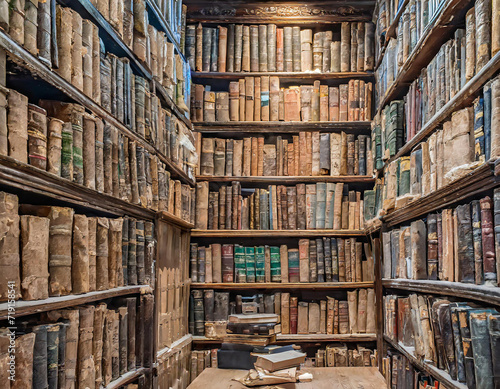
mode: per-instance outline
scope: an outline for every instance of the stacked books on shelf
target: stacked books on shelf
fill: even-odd
[[[172,387],[179,384],[179,388],[185,388],[196,378],[196,374],[202,370],[191,364],[192,357],[191,344],[190,342],[169,352],[169,356],[164,359],[158,361],[158,380],[165,383],[168,387]],[[200,363],[205,362],[200,360]]]
[[[245,246],[229,244],[212,244],[207,247],[200,246],[196,243],[191,243],[191,253],[190,258],[192,282],[209,283],[257,283],[272,282],[281,283],[338,282],[359,282],[374,281],[374,261],[369,244],[360,242],[355,238],[344,239],[323,237],[314,240],[302,239],[298,241],[298,248],[290,248],[286,245],[276,246]],[[363,261],[363,245],[365,253],[365,258]]]
[[[231,186],[222,185],[218,191],[209,191],[209,182],[197,182],[196,213],[195,225],[197,229],[269,230],[340,229],[359,230],[364,228],[362,208],[361,192],[350,190],[346,183],[335,183],[299,184],[291,187],[271,185],[267,189],[242,189],[240,182],[234,181]]]
[[[24,387],[75,387],[97,388],[104,387],[128,372],[140,367],[152,367],[152,349],[143,347],[151,342],[144,334],[153,330],[153,295],[145,295],[140,297],[128,297],[109,304],[85,305],[69,309],[51,311],[42,315],[41,321],[31,320],[19,323],[16,332],[15,346],[16,352],[16,381],[22,381]],[[0,328],[1,341],[0,366],[7,369],[10,359],[7,349],[9,345],[9,328]]]
[[[323,133],[315,132],[301,132],[297,135],[288,137],[279,135],[269,143],[265,143],[265,137],[248,137],[241,139],[227,139],[203,137],[199,136],[198,143],[201,143],[200,172],[202,176],[313,176],[370,175],[373,171],[371,145],[371,139],[366,135],[356,135],[349,133]]]
[[[326,32],[293,26],[278,27],[274,24],[246,25],[235,24],[213,27],[199,25],[186,25],[186,57],[192,69],[198,72],[339,72],[355,72],[372,71],[374,66],[374,27],[373,23],[357,22],[344,22],[331,26]]]
[[[454,112],[449,120],[445,121],[442,126],[414,148],[409,156],[402,156],[389,162],[382,179],[378,181],[374,190],[364,192],[365,204],[370,203],[370,208],[365,208],[367,220],[401,207],[448,185],[458,179],[467,175],[492,158],[497,158],[500,154],[499,136],[497,132],[496,96],[500,90],[500,81],[498,77],[484,87],[484,93],[474,101],[474,105]],[[403,127],[391,124],[382,131],[382,127],[375,124],[372,135],[375,168],[382,168],[383,159],[395,154],[403,143],[402,131]],[[391,102],[390,116],[401,109],[392,109],[396,105],[402,106],[402,102]],[[395,120],[390,119],[392,123],[401,123],[399,119]],[[385,143],[380,141],[385,137]]]
[[[406,63],[413,53],[415,48],[422,38],[427,32],[431,22],[442,12],[442,7],[446,2],[443,0],[410,0],[407,4],[398,22],[396,30],[397,37],[390,37],[385,54],[382,59],[380,66],[376,71],[378,102],[383,99],[387,91],[402,71]],[[384,18],[381,18],[384,24]],[[378,9],[381,11],[382,7]]]
[[[181,48],[183,48],[183,39],[184,39],[186,24],[185,26],[186,18],[187,6],[182,4],[182,0],[153,0],[150,2],[155,4],[160,12],[161,15],[164,19],[168,27],[172,32],[175,41],[179,43]]]
[[[497,271],[496,249],[499,237],[494,233],[496,227],[494,215],[498,214],[499,204],[494,205],[494,201],[488,195],[481,199],[449,209],[444,209],[440,212],[427,215],[426,221],[422,220],[413,221],[408,225],[383,233],[383,247],[384,253],[383,278],[398,278],[420,280],[424,279],[461,282],[479,285],[497,286],[499,281]],[[495,201],[500,200],[500,189],[495,189]]]
[[[415,388],[430,389],[438,387],[442,387],[440,381],[435,379],[427,374],[428,373],[418,371],[407,357],[394,349],[389,349],[387,352],[387,356],[382,358],[382,371],[387,382],[395,389],[408,389]]]
[[[198,84],[193,85],[194,91],[191,96],[192,118],[193,122],[224,122],[241,121],[252,122],[283,121],[287,122],[348,121],[371,121],[372,103],[372,83],[361,80],[351,80],[347,83],[336,86],[321,85],[319,81],[314,81],[314,85],[301,85],[285,87],[280,87],[280,78],[275,76],[263,76],[261,77],[246,77],[239,80],[230,82],[228,91],[212,91],[210,84],[206,86]]]
[[[389,1],[376,2],[376,7],[373,14],[377,15],[375,22],[375,57],[378,61],[383,54],[383,51],[382,51],[390,37],[389,35],[389,29],[395,21],[398,14],[405,4],[406,0],[389,0]]]
[[[13,299],[34,300],[46,299],[49,297],[100,291],[127,285],[153,285],[153,266],[155,254],[154,226],[152,222],[134,219],[129,217],[112,219],[103,217],[90,217],[76,213],[72,208],[48,206],[18,204],[17,196],[0,191],[0,224],[5,232],[0,242],[0,264],[2,268],[0,294],[0,301],[13,300],[9,295],[9,282],[14,283],[16,292]]]
[[[408,348],[414,357],[431,365],[448,372],[452,379],[466,384],[468,388],[493,388],[498,382],[497,367],[499,351],[499,342],[500,316],[494,308],[482,307],[470,302],[452,302],[448,299],[422,295],[412,294],[407,297],[389,295],[384,297],[384,334],[393,342]]]
[[[280,292],[272,294],[260,294],[250,297],[238,295],[234,296],[236,300],[230,301],[230,292],[220,292],[209,289],[203,290],[192,290],[190,304],[190,331],[195,335],[205,335],[207,323],[228,321],[229,316],[235,314],[258,314],[262,313],[275,314],[277,323],[245,330],[250,331],[256,331],[261,335],[284,334],[375,334],[375,296],[374,289],[359,289],[347,292],[347,300],[341,300],[328,296],[324,299],[311,301],[299,301],[299,298],[288,293]],[[243,331],[242,327],[236,331]]]

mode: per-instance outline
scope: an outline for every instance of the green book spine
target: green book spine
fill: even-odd
[[[247,282],[246,265],[245,247],[238,245],[234,245],[234,264],[235,268],[236,282],[244,283]]]
[[[289,282],[299,282],[299,253],[298,249],[290,249],[288,253],[288,266]]]
[[[255,248],[253,247],[245,247],[245,251],[246,273],[246,278],[247,282],[255,283],[256,279],[255,256]]]
[[[281,267],[280,252],[280,248],[275,246],[271,246],[270,248],[271,258],[270,256],[271,262],[271,281],[274,282],[281,282]]]
[[[256,276],[256,282],[265,282],[265,247],[263,246],[258,246],[254,249],[256,250],[255,254]]]

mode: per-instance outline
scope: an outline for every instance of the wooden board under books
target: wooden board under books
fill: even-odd
[[[309,183],[315,183],[319,181],[326,182],[339,182],[365,184],[372,184],[376,181],[372,176],[330,176],[322,175],[320,176],[196,176],[196,181],[221,182],[229,182],[238,181],[242,183],[261,184],[286,184]]]
[[[243,74],[246,77],[251,77],[272,76],[279,77],[281,81],[292,80],[329,80],[333,79],[337,80],[344,79],[370,79],[374,77],[373,72],[332,72],[328,73],[306,72],[244,72],[246,73],[238,72],[192,72],[191,74],[193,79],[218,79],[237,80],[241,79]]]
[[[276,290],[281,289],[285,290],[290,289],[297,289],[320,290],[327,289],[325,290],[344,289],[374,287],[374,282],[367,281],[365,282],[335,282],[313,283],[279,283],[275,282],[265,283],[191,283],[191,289],[204,289],[227,290],[244,290],[249,289],[253,290],[258,289],[262,290],[267,289]]]
[[[107,385],[106,384],[106,389],[117,389],[122,387],[137,380],[140,376],[145,374],[151,369],[142,367],[128,372],[124,374],[117,379],[111,382]]]
[[[226,133],[237,132],[238,134],[253,133],[296,133],[304,131],[325,131],[329,130],[342,131],[346,131],[352,133],[368,133],[371,128],[371,121],[331,122],[283,122],[285,121],[251,122],[234,121],[232,122],[198,122],[193,124],[195,131],[206,133]]]
[[[377,338],[376,334],[285,334],[277,334],[274,343],[300,343],[323,342],[374,342]],[[202,344],[220,344],[226,340],[222,339],[207,338],[203,336],[193,336],[193,343]]]
[[[193,229],[191,235],[192,237],[215,238],[233,238],[250,237],[248,238],[257,237],[298,237],[305,238],[321,236],[330,237],[340,237],[347,236],[352,237],[361,236],[365,236],[364,230],[340,230],[322,229],[300,230],[203,230]]]

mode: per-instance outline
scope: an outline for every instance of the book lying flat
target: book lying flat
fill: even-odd
[[[229,316],[229,322],[232,323],[277,323],[279,320],[278,315],[274,314],[233,314]]]
[[[303,353],[293,350],[280,353],[265,355],[260,355],[255,363],[255,367],[259,367],[263,369],[267,370],[271,372],[298,366],[305,361],[306,353]]]

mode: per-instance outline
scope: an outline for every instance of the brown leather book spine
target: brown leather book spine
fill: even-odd
[[[340,85],[339,86],[339,121],[348,121],[348,107],[349,85],[347,84],[342,84]]]
[[[88,250],[89,246],[89,225],[87,217],[83,215],[75,215],[73,225],[73,246],[71,270],[72,292],[76,294],[85,293],[89,292],[90,287],[89,280],[90,273],[89,262],[89,254]]]
[[[23,163],[28,163],[28,98],[12,89],[8,93],[8,113],[7,118],[8,136],[9,156]]]
[[[88,254],[89,260],[88,258],[89,266],[89,291],[96,291],[96,256],[97,222],[97,217],[88,217]]]
[[[254,115],[253,120],[256,121],[261,121],[261,77],[255,77],[254,80]]]
[[[93,350],[92,354],[93,354],[95,366],[95,384],[99,388],[103,380],[102,373],[103,342],[103,335],[106,312],[107,312],[107,305],[104,303],[99,303],[95,308],[94,312],[93,327],[93,336],[92,340]]]
[[[309,239],[300,239],[299,242],[299,276],[300,282],[309,282]]]
[[[12,381],[11,388],[15,389],[19,389],[28,387],[32,387],[33,379],[33,354],[35,339],[35,333],[31,333],[22,335],[15,339],[16,357],[16,375],[24,378]]]
[[[72,35],[72,20],[71,11],[69,8],[61,7],[58,3],[56,6],[56,25],[57,37],[58,67],[56,70],[60,76],[69,82],[71,82],[72,62],[71,57]]]
[[[38,9],[38,1],[26,0],[22,3],[24,3],[24,40],[23,45],[31,54],[36,55],[38,54],[37,41],[37,29],[38,25],[37,21]]]
[[[49,230],[50,220],[44,217],[30,216],[21,216],[21,251],[22,255],[21,260],[22,267],[21,269],[22,279],[21,281],[22,295],[23,300],[35,300],[49,298],[48,266],[49,260]]]
[[[48,131],[47,154],[47,172],[60,176],[61,174],[61,159],[62,139],[62,135],[63,121],[55,118],[48,118]]]
[[[231,81],[229,84],[229,117],[230,121],[238,121],[240,120],[239,111],[239,83],[235,81]]]
[[[487,196],[480,200],[481,216],[481,226],[482,248],[482,260],[483,264],[484,280],[487,285],[497,285],[497,270],[495,264],[495,244],[494,235],[493,212],[492,214],[493,206],[493,202],[489,196]]]
[[[72,16],[72,33],[71,56],[71,83],[79,90],[83,91],[83,62],[82,51],[83,47],[82,40],[82,17],[76,12],[72,10],[71,14]]]
[[[203,69],[203,28],[200,22],[196,27],[196,33],[195,58],[195,70],[200,73]]]
[[[245,121],[254,121],[254,100],[255,86],[254,77],[245,77],[245,117],[244,115]],[[241,110],[240,113],[241,116]]]
[[[216,95],[215,111],[216,117],[216,121],[221,122],[229,122],[230,120],[229,107],[229,94],[226,92],[217,92]]]
[[[267,31],[268,25],[260,24],[258,27],[259,50],[259,72],[268,72],[268,59],[267,44],[268,46],[267,37]]]
[[[122,259],[122,235],[123,219],[119,218],[120,219],[110,219],[109,222],[108,257],[108,272],[109,286],[110,288],[123,286],[124,284],[123,280]]]
[[[107,218],[100,217],[97,221],[96,250],[96,290],[104,290],[109,289],[108,264],[108,244],[109,222]]]
[[[196,222],[195,224],[197,229],[207,229],[208,225],[208,201],[209,189],[208,182],[198,182],[196,185],[197,190],[196,203]]]
[[[78,373],[77,375],[79,387],[94,387],[95,383],[95,368],[92,350],[93,346],[92,341],[93,337],[94,315],[95,306],[85,306],[79,308],[79,326],[78,349]]]
[[[284,70],[284,29],[282,28],[277,28],[276,31],[276,71],[279,72],[283,72]]]
[[[96,121],[94,116],[86,113],[84,113],[83,120],[83,148],[82,152],[84,163],[83,167],[84,185],[91,189],[96,189]]]
[[[227,46],[227,29],[226,27],[218,26],[219,39],[218,44],[218,71],[221,72],[226,72],[226,68]]]
[[[24,35],[25,37],[24,28],[24,24],[25,12],[24,14],[25,3],[24,1],[20,1],[12,4],[12,9],[8,11],[10,16],[9,21],[8,31],[13,40],[22,45],[24,44]]]
[[[8,282],[14,282],[18,287],[20,284],[20,254],[19,239],[20,233],[18,209],[18,200],[17,196],[0,191],[0,227],[4,232],[0,239],[0,301],[6,301],[11,298],[12,292],[8,287]],[[19,298],[21,294],[19,287],[14,290],[15,299]]]
[[[360,288],[358,292],[358,304],[357,321],[358,333],[366,333],[367,325],[367,302],[368,304],[367,297],[367,289]]]
[[[44,109],[32,104],[28,104],[28,150],[29,164],[46,171],[47,157],[47,114]]]
[[[340,72],[349,72],[351,69],[351,23],[347,22],[342,22],[341,27],[341,43],[340,66]]]
[[[348,305],[348,323],[349,333],[353,334],[358,332],[358,322],[357,324],[358,316],[358,291],[347,291]]]
[[[251,67],[250,62],[250,26],[244,25],[243,24],[242,31],[242,58],[241,71],[244,72],[249,72]]]

